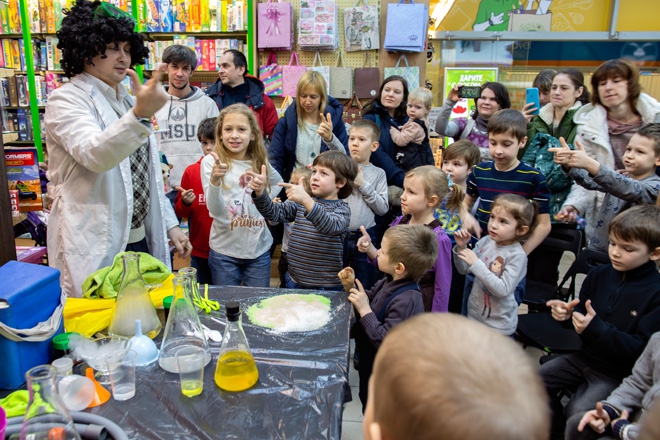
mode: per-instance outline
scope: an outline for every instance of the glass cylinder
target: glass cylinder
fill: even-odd
[[[227,324],[224,333],[214,378],[217,386],[226,391],[232,391],[234,392],[246,390],[255,384],[258,380],[259,375],[254,358],[249,347],[246,336],[242,327],[240,306],[238,302],[229,302],[226,306],[226,310]]]
[[[193,305],[191,298],[192,281],[189,276],[177,276],[173,281],[173,299],[167,321],[158,359],[159,364],[166,372],[179,373],[176,357],[176,352],[184,347],[196,346],[204,349],[206,353],[205,366],[210,362],[211,356],[207,340],[202,328],[198,315]]]
[[[142,277],[139,266],[139,253],[126,253],[122,255],[123,267],[123,273],[116,301],[115,310],[108,331],[110,335],[131,338],[135,333],[135,321],[139,319],[142,324],[143,333],[152,339],[157,336],[161,329],[162,325],[150,297],[148,288]]]
[[[27,371],[26,376],[29,393],[29,400],[20,435],[21,440],[48,440],[52,439],[61,440],[81,439],[75,428],[72,419],[58,393],[56,384],[57,372],[55,368],[49,365],[39,365]]]

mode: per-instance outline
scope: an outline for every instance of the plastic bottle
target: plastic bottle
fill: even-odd
[[[246,390],[255,384],[258,380],[259,375],[254,358],[249,347],[241,322],[241,314],[239,302],[228,302],[226,308],[227,324],[224,333],[214,378],[217,386],[226,391],[232,391],[234,392]]]
[[[147,286],[142,277],[139,266],[139,253],[126,253],[122,255],[123,267],[123,275],[117,295],[115,310],[108,331],[111,336],[121,336],[129,338],[134,336],[135,324],[136,319],[141,320],[143,332],[152,339],[159,334],[162,327],[159,317],[148,292]]]
[[[21,439],[38,440],[54,439],[61,440],[80,440],[80,436],[74,427],[73,422],[58,392],[56,384],[57,372],[55,368],[49,365],[41,365],[28,370],[26,374],[27,384],[30,396],[20,436]]]
[[[179,373],[176,357],[176,352],[184,347],[191,346],[202,347],[206,352],[205,366],[211,361],[210,350],[197,313],[191,299],[192,280],[187,276],[178,276],[173,281],[173,298],[159,354],[158,363],[166,372]]]

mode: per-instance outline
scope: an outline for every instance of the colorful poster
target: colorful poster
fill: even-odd
[[[444,103],[449,92],[454,85],[459,84],[466,86],[481,86],[484,82],[493,81],[497,81],[498,73],[498,68],[454,68],[446,67],[444,74],[444,85],[443,89],[444,93],[442,103]],[[468,118],[470,115],[475,106],[474,99],[461,99],[454,107],[449,120],[460,117]],[[449,145],[450,139],[446,137],[444,145]]]
[[[5,158],[9,190],[16,190],[18,193],[18,201],[21,212],[34,211],[38,211],[43,209],[42,202],[37,153],[36,149],[32,148],[5,148]]]

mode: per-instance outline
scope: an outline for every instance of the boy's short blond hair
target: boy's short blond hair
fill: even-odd
[[[426,88],[422,87],[418,87],[411,92],[408,97],[408,102],[415,101],[421,102],[426,108],[432,107],[433,100],[433,96],[431,91]]]
[[[418,440],[442,438],[446,440],[482,439],[497,440],[546,440],[549,434],[550,414],[547,395],[541,379],[528,358],[514,341],[481,324],[455,314],[423,314],[411,318],[391,329],[376,355],[371,381],[369,405],[373,405],[373,422],[380,425],[381,437],[391,440],[413,439]]]
[[[397,263],[402,263],[406,269],[406,276],[417,282],[435,263],[437,259],[438,249],[437,239],[434,232],[425,225],[396,225],[387,230],[382,238],[387,238],[389,247],[388,252],[388,258],[390,262]]]
[[[349,136],[352,129],[363,129],[367,130],[370,134],[371,142],[378,142],[380,137],[380,130],[378,126],[372,121],[367,119],[359,119],[354,121],[349,129]]]

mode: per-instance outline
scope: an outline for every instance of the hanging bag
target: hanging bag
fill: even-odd
[[[296,96],[297,88],[297,84],[301,76],[306,72],[307,68],[300,65],[297,52],[293,51],[291,55],[290,61],[288,66],[282,66],[282,78],[283,82],[282,95]],[[293,65],[294,58],[297,64]]]
[[[359,99],[353,94],[350,100],[344,103],[343,109],[342,118],[347,127],[353,124],[357,120],[361,119],[362,115],[363,106]]]
[[[353,93],[353,69],[350,67],[339,67],[340,61],[344,65],[342,52],[339,52],[336,60],[335,67],[330,69],[330,96],[340,99],[347,99],[352,97]]]
[[[401,52],[401,51],[414,52],[422,52],[426,50],[426,43],[429,14],[426,5],[422,3],[415,3],[411,0],[409,5],[405,0],[400,0],[399,3],[394,3],[388,4],[384,44],[384,48],[388,51]]]
[[[263,82],[266,96],[281,96],[283,84],[282,77],[282,66],[277,65],[277,60],[274,52],[271,52],[268,57],[267,64],[259,68],[259,78]]]
[[[379,33],[379,20],[380,22],[377,5],[369,5],[367,0],[364,0],[364,6],[358,6],[361,0],[357,0],[352,8],[344,8],[344,31],[346,52],[369,50],[376,50],[380,48]]]
[[[355,84],[355,94],[358,99],[372,99],[376,97],[380,84],[380,73],[378,67],[371,67],[370,53],[365,53],[365,56],[362,68],[357,68],[354,70]]]
[[[293,7],[291,3],[287,2],[268,0],[268,3],[257,3],[257,21],[258,19],[257,33],[258,49],[292,50],[293,42]]]
[[[299,50],[308,51],[333,51],[338,47],[337,12],[337,8],[335,2],[331,0],[317,0],[313,1],[301,1],[298,25],[298,44]]]
[[[384,68],[384,75],[387,79],[389,76],[396,75],[400,76],[407,80],[409,92],[419,87],[420,82],[419,77],[420,77],[419,70],[419,66],[409,66],[407,58],[405,55],[401,55],[395,67],[390,67]],[[405,67],[401,66],[400,68],[401,59],[405,61]]]
[[[330,70],[329,66],[323,66],[320,54],[317,50],[316,52],[312,66],[307,69],[312,70],[317,72],[321,74],[325,80],[326,84],[326,94],[330,94]],[[317,63],[318,60],[318,65]]]

